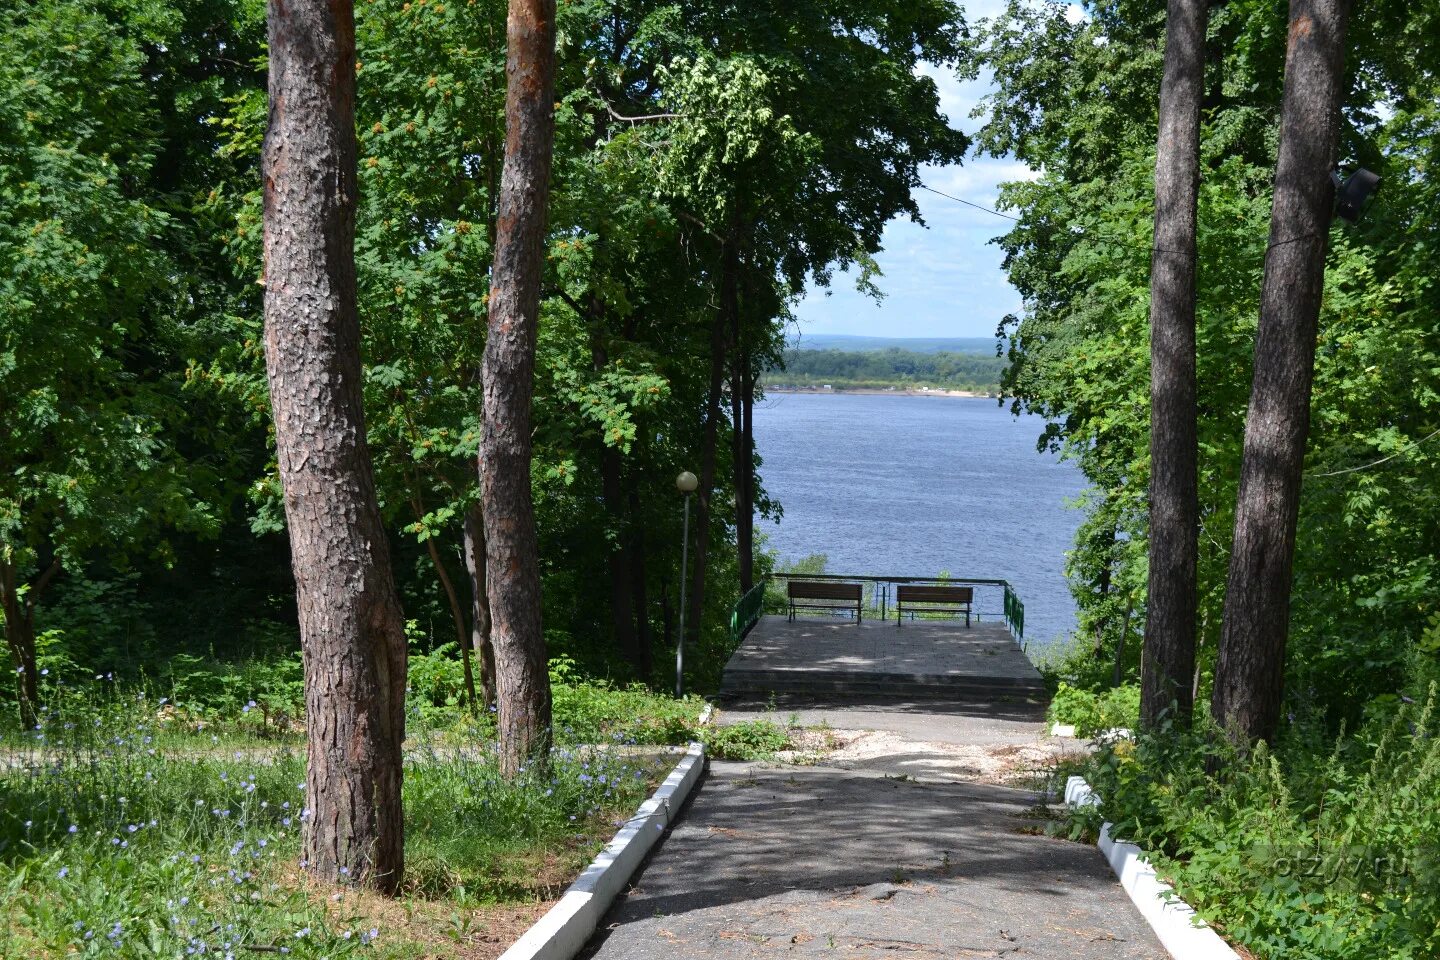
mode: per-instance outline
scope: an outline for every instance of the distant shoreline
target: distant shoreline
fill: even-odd
[[[808,394],[831,395],[843,394],[864,395],[967,398],[997,398],[999,393],[991,392],[943,389],[847,387],[839,386],[830,388],[820,387],[786,386],[768,386],[764,388],[767,394]]]

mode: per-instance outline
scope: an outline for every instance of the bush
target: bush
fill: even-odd
[[[1372,702],[1356,735],[1327,739],[1302,722],[1291,726],[1273,754],[1262,745],[1246,754],[1238,753],[1219,732],[1201,722],[1196,733],[1169,731],[1103,747],[1084,773],[1104,801],[1099,811],[1081,809],[1071,814],[1075,831],[1088,827],[1097,815],[1116,824],[1116,834],[1151,852],[1158,869],[1173,881],[1180,895],[1231,938],[1267,960],[1359,960],[1363,958],[1432,958],[1440,955],[1440,866],[1435,857],[1440,831],[1440,723],[1436,723],[1434,687],[1424,705],[1394,697]]]
[[[682,745],[695,738],[699,716],[705,706],[703,698],[692,695],[679,699],[654,692],[638,683],[622,688],[603,680],[591,680],[580,678],[574,661],[562,657],[550,662],[554,726],[557,742],[572,744],[623,742],[634,744]]]
[[[790,736],[786,728],[767,720],[752,720],[726,725],[717,725],[707,728],[703,735],[707,750],[713,758],[722,760],[753,761],[773,759],[777,753],[790,745]]]
[[[1130,684],[1099,691],[1080,689],[1061,681],[1047,711],[1047,718],[1051,723],[1074,724],[1077,736],[1088,737],[1115,728],[1133,729],[1138,726],[1140,691],[1138,685]]]

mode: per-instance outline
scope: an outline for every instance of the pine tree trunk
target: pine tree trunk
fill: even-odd
[[[531,480],[533,382],[554,124],[555,0],[510,0],[507,30],[506,148],[501,181],[483,382],[485,427],[480,459],[493,646],[495,650],[502,770],[513,776],[529,761],[546,762],[551,734],[551,699],[541,618],[540,573]]]
[[[1233,735],[1248,741],[1273,739],[1279,727],[1295,542],[1304,455],[1309,426],[1314,357],[1333,193],[1329,176],[1336,156],[1349,0],[1292,0],[1279,150],[1250,399],[1212,707],[1213,716]]]
[[[1197,485],[1196,336],[1196,248],[1199,145],[1208,0],[1169,0],[1164,73],[1160,97],[1155,183],[1156,196],[1151,284],[1151,454],[1148,594],[1141,713],[1141,724],[1152,727],[1174,703],[1178,722],[1187,723],[1194,706],[1189,687],[1195,659],[1199,506]]]
[[[491,642],[491,624],[486,584],[486,557],[482,506],[477,502],[467,509],[464,522],[464,553],[471,590],[471,646],[480,664],[480,689],[484,706],[488,707],[496,702],[496,685],[494,651]]]
[[[270,113],[264,152],[265,349],[277,449],[295,576],[305,678],[308,763],[302,853],[311,873],[325,880],[350,879],[388,893],[397,890],[403,871],[402,754],[406,676],[406,641],[366,443],[353,249],[356,190],[355,63],[352,6],[345,1],[277,0],[269,5]]]
[[[711,331],[709,388],[701,454],[701,467],[696,498],[696,522],[693,528],[694,548],[689,592],[686,597],[686,643],[697,644],[701,633],[701,618],[703,613],[707,572],[712,498],[716,482],[718,443],[724,375],[727,320],[736,303],[736,281],[735,258],[730,244],[726,244],[722,254],[721,307],[714,318]]]

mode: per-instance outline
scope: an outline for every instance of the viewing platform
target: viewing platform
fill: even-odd
[[[901,700],[945,701],[955,705],[995,705],[1002,712],[1044,707],[1047,697],[1042,678],[1023,650],[1023,606],[1005,581],[922,580],[918,578],[814,577],[797,575],[780,582],[863,585],[864,598],[857,615],[853,605],[762,615],[760,599],[774,610],[784,597],[772,584],[768,598],[758,586],[752,615],[746,617],[742,600],[733,627],[743,639],[724,669],[720,693],[725,700],[759,701],[770,697],[892,701]],[[908,585],[970,586],[977,601],[972,616],[931,614],[907,615],[902,625],[890,598]]]

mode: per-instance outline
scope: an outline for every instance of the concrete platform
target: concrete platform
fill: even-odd
[[[720,693],[728,702],[763,701],[768,698],[843,698],[851,708],[870,699],[893,710],[898,700],[913,699],[923,702],[925,712],[935,712],[934,700],[948,702],[961,712],[1020,713],[1028,720],[1045,700],[1043,680],[1002,622],[973,622],[968,629],[962,620],[916,620],[897,627],[895,620],[855,622],[833,617],[801,617],[790,623],[785,616],[764,616],[725,666]]]

